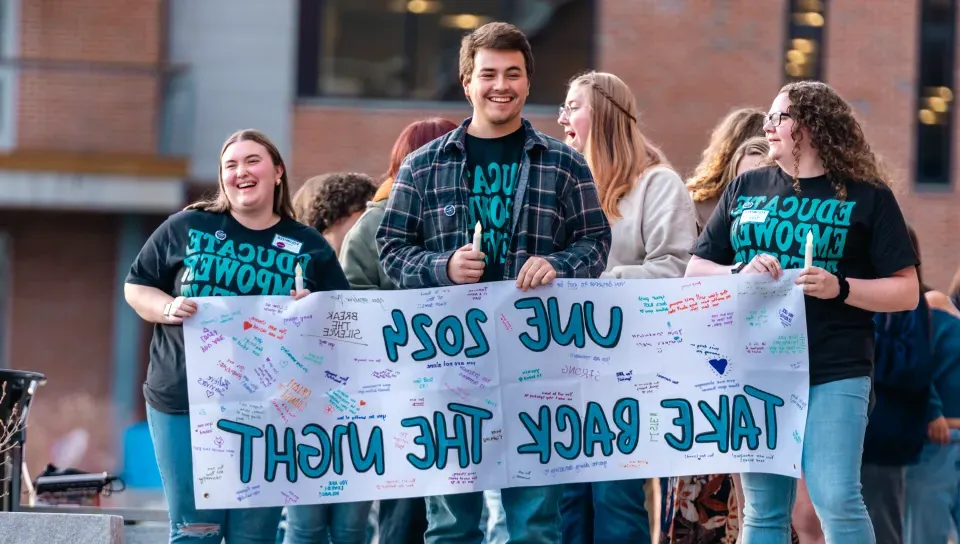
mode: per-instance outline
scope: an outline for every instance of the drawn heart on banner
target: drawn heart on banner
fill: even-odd
[[[206,390],[206,395],[208,398],[212,397],[214,393],[213,392],[208,390],[207,392]]]
[[[719,359],[712,359],[707,362],[721,375],[723,375],[728,365],[728,361],[724,358]]]
[[[359,405],[361,406],[365,406],[367,404],[364,400],[360,400]]]

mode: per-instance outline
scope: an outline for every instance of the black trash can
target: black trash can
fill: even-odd
[[[38,387],[46,382],[46,376],[37,372],[7,369],[0,369],[0,423],[4,430],[2,437],[7,439],[0,447],[0,465],[0,511],[11,512],[19,510],[20,500],[23,451],[26,439],[26,427],[30,404]]]

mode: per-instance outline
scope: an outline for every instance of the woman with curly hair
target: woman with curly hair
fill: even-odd
[[[757,162],[753,155],[747,155],[751,159],[734,161],[733,156],[749,138],[763,137],[765,113],[757,108],[740,108],[732,111],[713,130],[707,148],[703,151],[702,158],[693,175],[687,180],[686,185],[694,202],[697,218],[698,229],[704,228],[719,200],[721,194],[743,164],[742,171],[756,166]]]
[[[802,286],[805,297],[810,383],[801,470],[828,543],[876,544],[874,531],[862,498],[860,478],[861,458],[870,400],[873,357],[873,313],[913,310],[918,304],[920,291],[916,271],[919,261],[908,234],[904,218],[877,157],[873,154],[849,105],[829,85],[808,81],[788,84],[778,93],[766,118],[765,129],[771,148],[769,157],[777,164],[749,171],[731,182],[698,240],[685,275],[689,277],[737,273],[767,274],[778,281],[786,268],[803,268],[806,236],[812,232],[814,241],[813,265],[798,273],[795,283]],[[760,473],[742,473],[745,501],[742,542],[746,544],[784,544],[790,540],[790,513],[796,496],[797,480],[786,476]]]
[[[664,544],[735,544],[739,533],[743,500],[738,475],[722,474],[701,475],[673,477],[661,480],[663,501],[662,506],[660,542]],[[729,181],[746,172],[760,166],[761,162],[766,160],[769,150],[769,144],[763,136],[755,136],[745,140],[730,154],[724,154],[726,163],[718,163],[720,185],[725,188]],[[738,119],[743,120],[752,115],[753,111],[742,109],[729,114],[714,133],[711,144],[716,150],[712,153],[704,153],[705,158],[718,154],[720,149],[727,147],[727,142],[717,135],[738,138],[746,133],[741,130],[732,130],[732,127],[743,125]],[[694,203],[698,205],[710,205],[704,217],[709,218],[716,204],[716,199]],[[761,118],[760,131],[764,114],[760,113]],[[702,213],[703,209],[698,207],[698,213]]]
[[[297,220],[301,223],[314,228],[321,233],[338,255],[346,235],[364,212],[367,203],[374,195],[377,189],[375,182],[370,176],[360,173],[331,173],[309,178],[293,197],[292,203]]]

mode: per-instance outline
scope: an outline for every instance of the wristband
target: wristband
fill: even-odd
[[[163,314],[166,317],[170,317],[171,313],[172,306],[172,302],[167,302],[164,307]]]
[[[841,302],[845,302],[849,295],[850,289],[849,283],[846,278],[843,274],[838,272],[836,275],[839,283],[839,291],[837,297],[834,298]]]
[[[747,265],[747,263],[741,262],[731,269],[731,274],[737,274],[741,272]]]

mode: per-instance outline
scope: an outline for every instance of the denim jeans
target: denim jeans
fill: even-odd
[[[904,544],[923,544],[946,543],[953,529],[960,526],[960,502],[957,497],[960,490],[960,431],[955,429],[950,431],[950,443],[943,445],[931,443],[926,444],[917,465],[907,467],[906,476],[906,496],[903,529]]]
[[[281,515],[282,507],[253,508],[222,510],[197,510],[195,506],[190,422],[188,414],[169,414],[160,412],[147,405],[146,411],[149,429],[153,441],[170,519],[170,544],[198,543],[217,544],[224,538],[230,544],[274,544]]]
[[[559,501],[562,490],[561,486],[534,486],[528,487],[505,488],[501,492],[501,499],[505,513],[509,544],[555,544],[560,541],[560,524]],[[426,497],[428,528],[424,536],[425,544],[481,544],[484,540],[484,534],[480,527],[480,521],[484,497],[482,492]]]
[[[860,477],[863,442],[866,428],[871,385],[870,378],[862,377],[837,381],[810,387],[802,460],[802,468],[812,504],[821,522],[826,544],[876,544],[873,528],[862,498]],[[742,544],[789,544],[791,514],[796,496],[796,480],[787,476],[745,472],[741,476],[745,498]]]
[[[506,527],[506,518],[502,502],[500,490],[488,490],[483,492],[484,498],[484,502],[483,513],[481,517],[481,530],[486,534],[485,544],[506,544],[509,540],[509,536]]]
[[[283,544],[366,544],[368,518],[372,503],[371,501],[358,502],[287,506],[287,526]]]
[[[646,543],[651,542],[649,518],[645,505],[644,480],[640,479],[569,484],[565,485],[560,505],[562,520],[562,544],[618,544],[624,542],[641,542]]]
[[[376,543],[381,544],[422,544],[426,527],[426,507],[424,498],[406,498],[379,501],[377,516],[372,522],[376,524]]]

